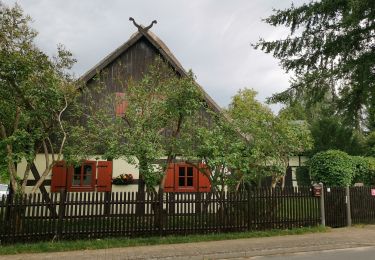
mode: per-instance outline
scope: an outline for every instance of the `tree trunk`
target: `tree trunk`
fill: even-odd
[[[144,215],[145,211],[145,202],[144,204],[145,198],[145,189],[144,172],[147,171],[147,159],[143,156],[141,156],[137,159],[139,159],[139,174],[138,187],[137,196],[136,198],[138,202],[136,206],[136,214],[139,215]]]

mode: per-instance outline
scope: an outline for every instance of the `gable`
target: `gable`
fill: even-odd
[[[124,88],[123,88],[122,84],[126,83],[128,79],[132,78],[135,80],[140,80],[146,71],[149,66],[155,59],[160,54],[156,48],[144,37],[142,37],[124,51],[124,52],[120,54],[103,68],[101,70],[101,78],[106,87],[106,88],[109,93],[114,92],[122,92]],[[87,81],[88,86],[89,85],[94,83],[93,77]]]
[[[155,59],[158,54],[164,60],[175,70],[178,75],[185,76],[188,74],[187,73],[179,62],[164,43],[154,34],[150,31],[138,31],[137,33],[133,34],[129,40],[114,51],[83,75],[80,80],[89,85],[93,83],[93,77],[99,72],[105,72],[104,79],[109,92],[116,92],[117,88],[122,87],[118,85],[126,82],[131,76],[134,79],[140,79],[147,68]],[[196,84],[197,88],[201,91],[208,106],[216,113],[222,113],[221,108],[216,103],[204,90],[197,82]],[[123,83],[119,82],[114,82],[117,76],[121,76],[119,78]]]

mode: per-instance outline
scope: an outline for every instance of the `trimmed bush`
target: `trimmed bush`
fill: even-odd
[[[342,151],[336,150],[327,150],[329,151],[320,152],[316,154],[310,159],[309,163],[311,172],[310,172],[312,180],[318,182],[322,182],[326,185],[331,186],[343,187],[351,184],[353,179],[354,172],[355,172],[352,158],[346,153]]]

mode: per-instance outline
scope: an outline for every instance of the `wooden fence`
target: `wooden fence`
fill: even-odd
[[[371,224],[375,223],[375,187],[350,187],[349,192],[350,200],[350,204],[351,220],[352,224]],[[337,187],[329,188],[326,187],[324,190],[325,206],[325,213],[326,225],[332,227],[343,227],[347,225],[347,200],[345,188],[341,187]]]
[[[122,193],[51,193],[48,202],[42,199],[41,194],[27,195],[21,197],[3,198],[0,202],[0,243],[10,243],[28,241],[48,240],[56,238],[63,239],[92,238],[123,236],[127,237],[178,234],[185,234],[208,233],[286,228],[318,225],[320,222],[319,199],[311,196],[311,188],[303,188],[295,189],[291,188],[277,189],[257,189],[249,192],[235,193],[226,192],[218,193],[162,193],[156,194],[146,193],[143,197],[134,192]]]

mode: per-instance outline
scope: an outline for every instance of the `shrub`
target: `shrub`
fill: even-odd
[[[335,150],[327,150],[329,151],[320,152],[316,154],[310,159],[309,163],[311,172],[311,179],[317,182],[322,182],[329,186],[346,186],[351,184],[353,179],[354,172],[354,166],[352,158],[346,153],[341,151]]]
[[[351,159],[352,159],[353,167],[353,177],[352,184],[362,182],[364,183],[364,179],[369,173],[369,159],[361,156],[352,156]]]
[[[362,177],[362,180],[365,185],[375,185],[375,158],[373,157],[366,157],[365,159],[367,163],[367,168],[366,173],[365,171]]]

